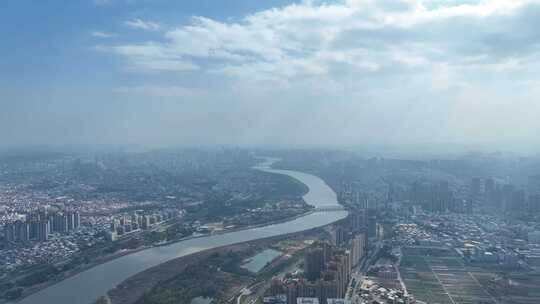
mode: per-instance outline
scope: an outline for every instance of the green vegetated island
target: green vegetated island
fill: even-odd
[[[298,266],[304,251],[314,240],[326,237],[321,228],[288,236],[282,236],[249,242],[213,249],[183,257],[167,262],[133,276],[109,292],[107,296],[100,299],[95,303],[134,304],[157,304],[190,303],[193,299],[200,298],[212,299],[212,303],[225,303],[236,297],[244,287],[249,287],[256,292],[264,292],[270,279],[274,276]],[[249,270],[247,266],[252,259],[263,255],[269,249],[278,253],[263,262],[261,269],[253,269]]]

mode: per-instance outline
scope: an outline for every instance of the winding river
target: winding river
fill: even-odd
[[[330,212],[315,212],[283,223],[220,234],[185,240],[165,246],[147,249],[115,259],[87,270],[31,295],[21,300],[18,304],[89,304],[128,278],[140,272],[172,259],[178,258],[186,255],[221,246],[302,231],[326,225],[347,217],[347,211],[332,211]],[[316,207],[339,207],[335,193],[325,182],[316,176],[296,171],[271,169],[272,164],[277,159],[269,159],[254,168],[271,173],[287,175],[304,183],[310,189],[303,197],[307,203]]]

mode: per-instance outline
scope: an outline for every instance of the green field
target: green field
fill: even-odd
[[[529,272],[525,273],[521,272],[522,273],[510,273],[506,274],[506,279],[513,284],[509,285],[504,283],[496,285],[492,284],[489,284],[489,277],[480,275],[475,275],[481,283],[488,288],[490,288],[490,292],[500,299],[500,303],[517,304],[536,304],[540,303],[540,274],[536,272]]]
[[[400,267],[400,272],[409,293],[413,294],[418,300],[433,304],[437,303],[442,304],[496,304],[495,300],[482,285],[476,276],[485,273],[482,269],[465,266],[461,258],[454,251],[441,248],[430,248],[408,247],[403,249],[403,256]]]

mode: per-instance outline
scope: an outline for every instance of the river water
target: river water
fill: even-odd
[[[191,239],[160,247],[155,247],[124,256],[94,267],[31,295],[17,303],[24,304],[89,304],[128,278],[138,273],[167,261],[204,250],[227,245],[290,233],[298,232],[326,225],[347,217],[347,211],[333,211],[331,212],[315,212],[287,222],[267,226]],[[336,194],[326,183],[316,176],[296,171],[270,169],[271,164],[277,159],[269,159],[255,168],[259,170],[271,173],[287,175],[296,179],[305,184],[310,189],[303,198],[307,203],[316,207],[338,206]]]

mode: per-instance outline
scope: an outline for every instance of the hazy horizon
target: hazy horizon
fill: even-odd
[[[0,147],[96,145],[139,145],[147,147],[162,147],[184,145],[222,145],[294,147],[439,146],[455,146],[536,154],[540,145],[538,138],[540,105],[540,0],[421,0],[251,1],[87,0],[49,3],[25,1],[5,3],[0,13],[2,41],[0,51]]]

